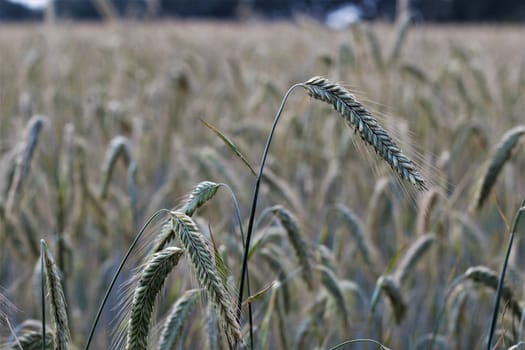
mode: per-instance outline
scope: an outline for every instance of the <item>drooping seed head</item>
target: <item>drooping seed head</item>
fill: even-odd
[[[203,205],[215,195],[221,185],[210,181],[203,181],[195,186],[180,210],[182,212],[191,217],[197,209]]]
[[[499,276],[496,272],[489,268],[485,266],[474,266],[467,269],[463,276],[465,278],[477,283],[481,284],[494,290],[496,292],[497,288]],[[521,317],[522,306],[521,306],[519,301],[515,298],[514,294],[510,286],[504,283],[501,294],[501,297],[505,302],[509,304],[510,308],[514,314],[518,319]]]
[[[496,147],[494,152],[490,160],[482,177],[476,194],[476,198],[474,204],[475,209],[480,209],[484,203],[495,183],[503,167],[511,157],[513,151],[521,137],[525,134],[525,125],[519,125],[509,130],[505,133]]]
[[[315,77],[302,84],[310,96],[330,104],[338,111],[352,129],[359,133],[360,137],[374,149],[391,167],[401,178],[409,182],[420,190],[427,190],[427,185],[424,179],[417,169],[416,165],[403,153],[388,133],[377,121],[365,107],[359,102],[355,98],[347,89],[336,83],[321,77]]]
[[[401,289],[398,283],[395,279],[390,276],[380,276],[376,284],[376,289],[379,291],[384,291],[390,300],[393,310],[395,321],[399,324],[403,319],[406,313],[407,306],[402,296]]]

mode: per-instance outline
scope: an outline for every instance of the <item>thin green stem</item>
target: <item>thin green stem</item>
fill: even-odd
[[[499,278],[496,292],[495,301],[491,324],[488,339],[487,349],[490,350],[492,349],[493,336],[494,336],[498,315],[501,296],[502,291],[504,283],[504,280],[513,242],[515,232],[523,211],[525,210],[525,197],[521,203],[520,207],[517,211],[513,219],[507,248],[501,272]]]
[[[265,163],[277,124],[279,120],[287,100],[292,91],[296,88],[302,86],[302,84],[295,84],[287,91],[282,101],[275,118],[269,135],[265,147],[262,157],[254,189],[250,215],[249,220],[245,245],[241,270],[237,309],[237,318],[240,319],[242,305],[244,286],[245,278],[247,274],[248,260],[248,255],[252,234],[259,190]]]
[[[219,184],[227,188],[229,192],[233,202],[235,210],[235,214],[238,224],[240,232],[241,238],[242,243],[245,244],[244,232],[242,224],[242,220],[239,205],[237,199],[233,190],[228,184],[223,183]],[[250,331],[250,343],[251,349],[254,349],[253,324],[253,319],[252,308],[251,304],[248,304],[249,321]],[[251,295],[249,277],[249,273],[247,270],[247,291],[249,295]]]
[[[88,350],[94,334],[97,325],[101,315],[104,307],[109,297],[109,295],[116,282],[118,277],[131,253],[138,242],[140,238],[149,224],[160,214],[165,212],[169,213],[170,211],[166,209],[160,209],[151,216],[144,225],[136,236],[134,240],[130,246],[126,254],[120,264],[106,292],[92,325],[88,338],[87,342],[83,350]]]
[[[44,255],[45,243],[43,239],[41,239],[40,265],[41,275],[41,301],[42,323],[42,350],[45,350],[46,338],[46,329],[45,306],[45,282],[44,259]]]

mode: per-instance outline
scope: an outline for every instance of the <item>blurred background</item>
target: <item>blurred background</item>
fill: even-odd
[[[383,342],[391,349],[432,349],[431,341],[443,349],[484,349],[493,307],[495,282],[482,288],[473,272],[500,272],[510,224],[525,194],[525,123],[525,0],[0,0],[0,349],[19,349],[11,331],[1,323],[5,312],[19,338],[38,335],[41,328],[39,240],[45,239],[62,275],[73,350],[83,347],[106,289],[139,228],[160,208],[179,208],[193,187],[204,180],[228,184],[237,198],[243,227],[249,222],[254,176],[212,128],[229,138],[252,166],[257,166],[277,109],[287,88],[319,74],[343,83],[380,122],[428,179],[430,191],[420,193],[398,179],[387,164],[374,154],[327,104],[311,100],[305,92],[295,91],[288,101],[270,151],[261,190],[250,258],[250,295],[262,291],[252,304],[256,349],[327,349],[349,339],[369,338]],[[225,280],[235,300],[244,248],[230,195],[223,189],[194,215],[198,225],[224,261]],[[525,313],[506,306],[517,300],[525,307],[525,222],[521,220],[506,280],[515,300],[506,300],[497,328],[498,350],[523,342],[523,332],[516,329]],[[218,325],[212,303],[199,302],[185,319],[176,349],[214,349]],[[152,343],[159,342],[159,332],[172,306],[189,290],[200,287],[187,258],[168,279],[150,331]],[[114,316],[130,312],[115,288],[100,319],[92,349],[116,349],[123,329]],[[298,259],[287,229],[272,212],[278,204],[295,215],[312,266],[316,284],[301,277],[306,265]],[[117,283],[130,288],[167,218],[159,217],[140,240],[146,248],[130,257]],[[247,340],[250,321],[245,311],[240,320]],[[351,344],[346,349],[373,349],[367,344]],[[385,287],[398,289],[400,297],[395,300]],[[17,307],[4,307],[2,294]]]
[[[521,21],[525,19],[525,2],[517,0],[480,0],[474,1],[466,0],[303,0],[98,0],[0,0],[0,21],[38,21],[55,18],[73,20],[98,20],[112,18],[155,19],[162,18],[214,18],[228,20],[235,20],[251,18],[276,19],[288,19],[300,14],[314,17],[332,27],[337,28],[359,20],[391,20],[404,10],[409,9],[414,19],[418,21],[441,22],[452,22],[475,21],[482,22]]]

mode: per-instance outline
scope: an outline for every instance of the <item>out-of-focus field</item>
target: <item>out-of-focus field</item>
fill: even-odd
[[[230,139],[254,167],[258,166],[268,132],[283,95],[290,86],[320,74],[343,84],[397,137],[402,149],[412,156],[432,186],[428,192],[418,192],[405,183],[400,187],[391,169],[377,158],[329,105],[310,99],[304,91],[296,90],[287,102],[270,151],[254,228],[255,247],[249,261],[251,295],[277,281],[281,282],[252,300],[255,348],[325,349],[350,339],[371,338],[393,349],[443,349],[478,349],[486,346],[495,290],[470,274],[455,284],[451,283],[472,267],[483,265],[499,274],[511,221],[525,194],[523,145],[515,145],[482,207],[476,210],[476,194],[488,162],[506,131],[525,123],[525,27],[485,26],[409,27],[404,40],[395,26],[362,24],[343,32],[331,32],[305,18],[294,24],[274,23],[235,24],[186,22],[182,23],[0,27],[0,290],[15,307],[1,306],[13,328],[30,319],[40,320],[40,239],[44,238],[62,272],[73,349],[83,347],[98,306],[115,270],[138,230],[157,209],[178,207],[192,188],[204,179],[229,185],[235,194],[246,230],[255,177],[223,141],[200,121],[209,122]],[[224,187],[192,217],[226,264],[225,282],[236,302],[243,247],[230,194]],[[520,342],[519,312],[524,296],[525,233],[520,224],[506,280],[509,290],[503,300],[496,336],[499,350]],[[198,299],[184,319],[176,348],[228,348],[218,329],[207,298]],[[170,307],[185,291],[200,286],[186,256],[172,271],[158,300],[148,348],[154,348]],[[300,273],[304,267],[287,230],[267,208],[279,204],[296,216],[315,282],[310,289]],[[129,310],[115,289],[103,313],[91,349],[107,349],[116,337],[111,332],[117,313]],[[141,274],[141,260],[164,222],[160,217],[141,240],[142,252],[133,253],[117,283]],[[107,153],[120,139],[130,152],[115,162],[111,178],[107,178]],[[8,326],[2,326],[3,347],[17,349]],[[30,119],[40,114],[44,124],[35,141]],[[413,242],[426,244],[421,254],[408,261]],[[244,338],[249,345],[248,319],[245,305],[241,322]],[[383,281],[392,281],[401,300],[394,298]],[[372,344],[348,344],[347,349],[373,349]],[[35,152],[26,158],[32,140]],[[15,329],[20,336],[31,327]],[[48,315],[48,328],[53,330],[53,319]]]

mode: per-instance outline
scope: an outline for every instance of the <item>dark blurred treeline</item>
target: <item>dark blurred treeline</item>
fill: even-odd
[[[16,4],[6,0],[0,0],[0,20],[11,20],[15,21],[24,20],[37,20],[42,18],[42,14],[37,11],[32,11],[22,5]]]
[[[395,19],[397,0],[254,0],[54,0],[53,16],[58,18],[92,20],[110,17],[149,19],[170,17],[187,18],[208,18],[231,19],[252,16],[263,18],[289,18],[298,12],[321,19],[329,12],[349,3],[358,5],[361,9],[363,19]],[[418,20],[425,21],[444,22],[479,21],[483,22],[502,21],[525,21],[525,0],[409,0],[412,14]],[[44,16],[43,11],[36,11],[6,0],[0,0],[0,20],[41,20]]]

